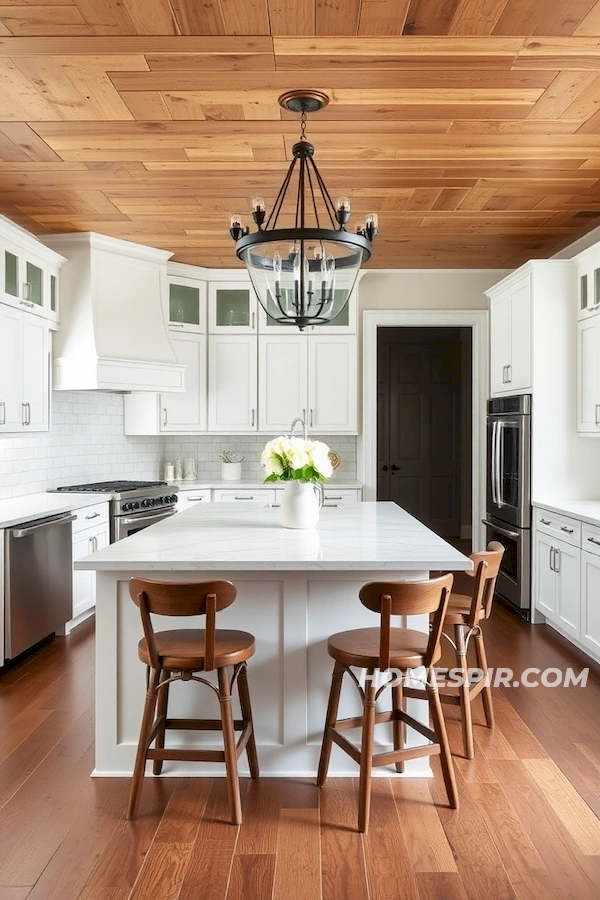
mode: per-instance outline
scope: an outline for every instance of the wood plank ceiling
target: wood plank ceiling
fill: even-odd
[[[547,257],[600,223],[600,0],[35,0],[0,0],[0,212],[36,233],[91,230],[171,250],[179,261],[224,268],[237,264],[228,232],[229,212],[246,212],[255,194],[273,203],[299,132],[298,118],[279,109],[276,98],[285,90],[314,87],[331,95],[330,107],[309,118],[307,133],[316,146],[316,159],[332,195],[348,194],[353,202],[352,225],[370,211],[379,212],[380,230],[372,267],[514,267],[530,257]]]

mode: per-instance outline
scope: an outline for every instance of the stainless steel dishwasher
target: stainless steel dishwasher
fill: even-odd
[[[5,530],[5,659],[12,659],[64,626],[72,617],[72,524],[76,516],[68,514],[38,519]]]

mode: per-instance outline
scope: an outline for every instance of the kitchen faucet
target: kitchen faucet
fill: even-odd
[[[298,424],[302,424],[304,440],[307,440],[307,427],[304,418],[298,416],[292,421],[289,436],[291,440],[295,435],[295,429]]]

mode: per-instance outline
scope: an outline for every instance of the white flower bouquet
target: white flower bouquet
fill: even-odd
[[[287,481],[294,480],[308,483],[322,484],[332,475],[333,467],[328,455],[329,447],[323,442],[293,437],[278,436],[266,444],[261,456],[261,464],[265,472],[265,483],[275,482],[279,480]]]

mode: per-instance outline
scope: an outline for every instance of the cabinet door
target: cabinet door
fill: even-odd
[[[94,593],[95,573],[90,571],[73,570],[73,598],[72,617],[75,618],[94,606]],[[75,534],[74,532],[72,542],[74,562],[94,552],[93,529],[87,529]]]
[[[300,415],[306,423],[306,414],[308,402],[308,336],[300,334],[280,336],[260,336],[259,344],[259,430],[269,432],[288,432],[293,419]]]
[[[554,563],[556,573],[557,593],[557,622],[562,630],[579,640],[581,629],[580,569],[581,565],[581,550],[563,542],[557,542],[555,546]]]
[[[220,433],[248,432],[257,430],[257,340],[256,336],[232,335],[210,335],[209,339],[208,358],[208,417],[209,431]]]
[[[172,335],[171,342],[179,364],[186,365],[185,378],[185,391],[181,393],[165,393],[161,395],[161,417],[160,428],[162,432],[176,432],[191,433],[206,430],[206,338],[192,335]]]
[[[26,314],[23,318],[23,357],[22,402],[24,406],[24,431],[49,431],[49,335],[48,326],[42,321]]]
[[[170,329],[196,333],[206,333],[206,283],[189,278],[169,276],[168,281],[168,292],[169,298],[168,321]]]
[[[357,433],[358,406],[357,401],[358,390],[357,379],[357,340],[355,336],[339,336],[320,333],[309,336],[309,406],[308,429],[322,433]]]
[[[21,402],[22,386],[22,314],[18,311],[0,304],[0,432],[14,432],[22,430],[25,419]]]
[[[176,509],[178,513],[192,506],[204,503],[211,502],[211,489],[192,489],[190,490],[180,490],[177,495],[177,504]]]
[[[498,393],[506,393],[509,389],[506,382],[507,370],[511,360],[511,292],[507,289],[491,298],[490,305],[490,365],[491,391],[492,395]]]
[[[600,434],[600,317],[591,317],[577,322],[577,432],[585,434]]]
[[[531,342],[531,277],[528,275],[511,288],[510,329],[510,356],[508,369],[506,373],[507,387],[510,392],[526,390],[530,388],[532,383],[531,372],[531,361],[532,357]]]
[[[0,261],[2,277],[1,290],[1,295],[2,302],[12,305],[19,306],[21,298],[21,284],[23,280],[21,268],[22,263],[19,248],[3,240]]]
[[[546,537],[538,534],[535,543],[536,588],[535,607],[551,620],[555,620],[557,616],[556,591],[556,574],[552,568],[554,559],[554,544]]]
[[[600,556],[583,551],[581,566],[581,642],[596,658],[600,658]]]
[[[229,282],[217,282],[209,284],[208,297],[208,317],[209,333],[235,334],[257,333],[257,299],[254,291],[249,281],[240,280]]]

